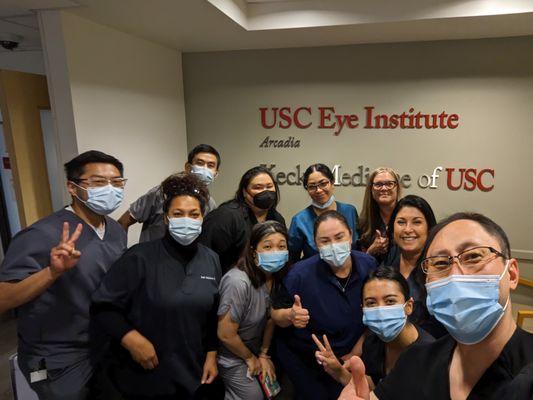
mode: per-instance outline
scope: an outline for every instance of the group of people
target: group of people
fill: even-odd
[[[18,360],[21,370],[40,399],[195,399],[258,400],[272,397],[290,383],[296,400],[359,399],[526,399],[533,394],[533,335],[518,328],[512,319],[510,293],[518,283],[518,263],[512,258],[506,233],[491,219],[475,213],[457,213],[438,223],[428,202],[417,195],[402,196],[396,171],[381,167],[370,173],[360,216],[354,206],[335,199],[333,174],[325,164],[313,164],[304,172],[303,185],[311,203],[293,217],[288,228],[278,209],[280,190],[270,171],[258,165],[243,173],[233,199],[217,205],[207,189],[220,173],[221,157],[213,147],[203,144],[190,151],[183,172],[172,174],[129,206],[118,222],[107,216],[121,206],[126,180],[120,160],[98,151],[87,151],[65,164],[68,191],[73,199],[70,205],[29,226],[13,238],[0,269],[0,312],[16,308],[18,317]],[[127,249],[126,238],[129,225],[143,223],[140,243]]]

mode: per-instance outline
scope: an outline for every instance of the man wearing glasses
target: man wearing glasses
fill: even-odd
[[[126,248],[126,234],[119,224],[107,216],[121,205],[126,180],[123,176],[123,164],[116,158],[98,151],[87,151],[65,164],[68,190],[72,197],[71,205],[40,220],[17,234],[12,241],[0,270],[0,313],[16,307],[18,315],[18,360],[20,368],[40,399],[93,399],[97,397],[91,389],[91,376],[105,348],[105,339],[93,329],[89,312],[92,294],[98,287],[106,272]]]
[[[530,399],[533,394],[533,335],[524,331],[517,326],[512,316],[510,293],[518,285],[519,271],[516,259],[511,258],[509,241],[501,227],[486,217],[479,214],[459,213],[444,220],[433,229],[428,238],[421,267],[426,274],[427,302],[428,309],[446,328],[450,334],[429,345],[414,347],[402,355],[391,372],[377,387],[373,393],[369,393],[364,376],[364,367],[360,359],[353,357],[350,361],[352,380],[342,393],[339,399],[453,399]]]

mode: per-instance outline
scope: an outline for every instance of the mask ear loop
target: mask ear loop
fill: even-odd
[[[502,273],[499,278],[499,280],[500,282],[502,278],[503,280],[503,276],[508,272],[508,270],[510,259],[507,259],[507,261],[505,265],[504,271]],[[509,295],[503,308],[504,312],[506,310],[509,304],[510,300],[510,292]]]

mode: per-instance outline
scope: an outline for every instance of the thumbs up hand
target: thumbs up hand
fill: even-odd
[[[296,294],[294,297],[294,303],[291,309],[290,315],[290,319],[294,327],[299,328],[305,328],[307,325],[310,319],[309,313],[307,309],[303,308],[300,297]]]

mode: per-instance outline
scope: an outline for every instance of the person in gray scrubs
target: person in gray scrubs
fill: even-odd
[[[93,373],[106,349],[106,339],[95,330],[90,318],[91,295],[96,290],[110,266],[117,260],[126,248],[126,234],[117,222],[106,216],[120,206],[126,181],[123,177],[123,164],[116,158],[98,151],[87,151],[65,164],[68,190],[72,197],[71,205],[40,220],[18,233],[11,243],[0,269],[0,314],[7,310],[16,308],[18,317],[18,359],[19,365],[26,378],[41,400],[77,400],[98,398],[92,384]]]
[[[275,326],[269,315],[271,294],[279,289],[284,268],[288,261],[287,232],[283,225],[275,221],[267,221],[253,226],[248,248],[242,260],[223,276],[220,286],[220,295],[218,333],[221,344],[218,356],[219,373],[225,384],[225,400],[262,400],[264,396],[256,375],[261,374],[262,381],[268,376],[272,382],[276,379],[274,366],[268,354]]]
[[[138,222],[143,224],[140,238],[140,242],[150,241],[160,239],[164,237],[167,229],[164,219],[164,213],[163,209],[164,199],[160,184],[154,187],[131,204],[129,208],[117,221],[123,226],[126,232],[130,226]],[[188,155],[188,160],[184,167],[186,173],[192,173],[199,177],[202,182],[207,185],[211,184],[218,175],[221,161],[220,155],[216,149],[209,145],[205,144],[200,144],[191,150]],[[205,215],[217,207],[215,200],[210,196],[207,202]],[[173,178],[173,174],[166,179]]]

